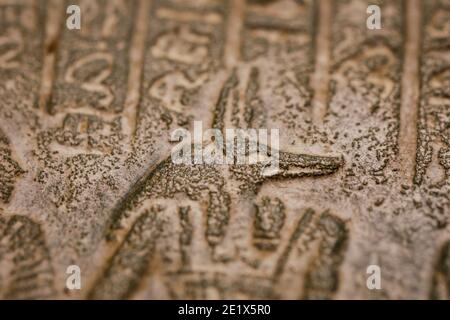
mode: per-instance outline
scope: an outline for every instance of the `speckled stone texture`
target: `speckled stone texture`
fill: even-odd
[[[0,0],[0,298],[23,299],[446,299],[450,297],[450,0],[441,0],[113,0]],[[260,165],[175,165],[171,160],[171,133],[178,128],[192,130],[194,121],[203,121],[203,129],[280,129],[280,171],[262,175]],[[66,29],[67,5],[79,4],[82,16],[82,30]],[[370,31],[366,26],[367,6],[375,4],[381,8],[382,29]],[[66,268],[72,264],[81,267],[81,290],[68,290]],[[366,285],[368,265],[381,266],[381,290],[369,290]]]

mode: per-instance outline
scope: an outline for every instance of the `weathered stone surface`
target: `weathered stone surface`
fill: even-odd
[[[446,0],[272,0],[81,0],[77,1],[45,0],[0,1],[0,298],[125,299],[273,298],[278,299],[433,299],[450,297],[450,1]],[[262,165],[178,165],[171,162],[171,132],[178,128],[193,129],[193,121],[203,121],[204,129],[259,128],[280,129],[280,172],[262,175]],[[67,30],[65,8],[70,4],[79,4],[83,17],[82,30]],[[367,5],[379,4],[382,14],[382,30],[366,29]],[[82,290],[66,289],[67,266],[76,264],[82,269]],[[373,264],[381,266],[382,290],[368,290],[366,268]]]

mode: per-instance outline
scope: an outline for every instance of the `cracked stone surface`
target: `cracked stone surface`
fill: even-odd
[[[0,299],[450,299],[450,0],[444,0],[114,0],[40,0],[0,1]],[[179,127],[192,131],[194,121],[203,121],[203,129],[280,129],[280,171],[262,175],[261,165],[178,165],[171,162],[171,133]],[[70,3],[81,6],[82,30],[66,29],[66,8]],[[381,8],[382,29],[368,30],[366,7],[375,4]],[[369,290],[366,285],[368,265],[381,266],[381,290]],[[66,269],[72,264],[81,267],[81,290],[68,290]]]

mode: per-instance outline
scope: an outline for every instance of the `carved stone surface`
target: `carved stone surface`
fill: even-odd
[[[40,0],[0,1],[0,298],[131,299],[446,299],[450,298],[450,3],[446,0],[104,0]],[[203,129],[280,129],[280,171],[263,175],[262,164],[174,164],[171,159],[171,133],[178,128],[193,129],[194,121],[203,121]],[[66,29],[66,7],[72,3],[81,6],[82,30]],[[66,286],[67,266],[76,265],[81,269],[82,289],[70,291]],[[367,6],[375,4],[381,7],[382,29],[367,29]],[[381,267],[381,290],[369,290],[366,284],[370,264]]]

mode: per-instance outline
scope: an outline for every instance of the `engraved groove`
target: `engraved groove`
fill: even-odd
[[[402,94],[400,112],[399,151],[400,165],[402,176],[406,184],[411,184],[414,178],[418,133],[417,135],[420,86],[420,64],[421,28],[421,0],[410,0],[405,2],[406,8],[406,24],[405,28],[406,32],[405,43],[405,53],[402,78]]]

